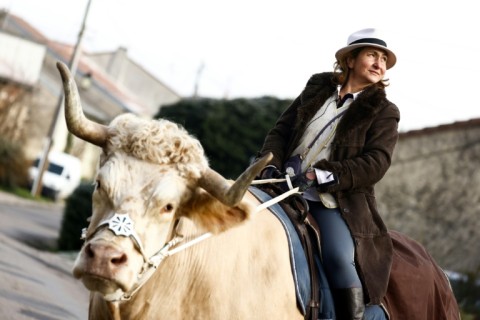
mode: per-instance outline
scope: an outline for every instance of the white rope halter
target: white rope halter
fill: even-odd
[[[157,269],[164,259],[177,253],[182,251],[211,237],[212,233],[208,232],[195,237],[178,246],[175,245],[185,241],[184,236],[175,234],[176,227],[173,228],[175,233],[174,237],[168,242],[156,253],[150,257],[146,256],[142,242],[135,230],[133,220],[129,217],[128,213],[121,214],[116,212],[112,217],[101,222],[94,231],[90,238],[101,229],[106,227],[110,230],[117,236],[129,237],[132,241],[143,257],[144,263],[140,272],[137,276],[138,280],[130,290],[126,292],[119,289],[112,293],[104,295],[105,300],[111,302],[116,302],[130,300],[133,295],[148,281]],[[298,188],[295,188],[257,206],[253,214],[265,209],[293,194],[298,193]],[[268,183],[273,181],[267,180],[255,180],[252,184]],[[86,240],[86,228],[82,230],[81,239]],[[282,180],[274,182],[282,182],[286,179],[270,179],[273,180]],[[178,221],[176,219],[175,225]]]

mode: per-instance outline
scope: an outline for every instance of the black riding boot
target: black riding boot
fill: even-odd
[[[336,316],[336,320],[359,320],[363,319],[364,314],[365,310],[365,306],[363,292],[363,288],[346,288],[344,289],[332,289],[333,298],[334,298]]]

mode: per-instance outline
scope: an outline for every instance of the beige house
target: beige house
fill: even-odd
[[[75,75],[86,116],[91,119],[103,123],[108,123],[116,116],[122,113],[129,112],[149,118],[155,115],[161,106],[174,103],[181,99],[180,95],[145,69],[129,58],[125,48],[120,48],[113,52],[95,53],[93,54],[82,52]],[[27,111],[20,122],[15,125],[24,131],[18,136],[27,156],[32,159],[43,152],[46,139],[54,121],[57,108],[63,102],[62,95],[60,77],[56,67],[56,62],[61,61],[68,64],[74,51],[73,46],[60,43],[50,40],[21,18],[4,11],[0,11],[0,33],[36,44],[45,48],[45,53],[39,76],[35,83],[30,85],[21,103],[17,103],[17,107],[23,106]],[[68,147],[68,151],[82,160],[82,178],[91,179],[94,172],[99,151],[97,147],[93,147],[75,138],[69,137],[64,120],[63,107],[61,107],[54,129],[52,150],[63,151]],[[4,83],[14,83],[13,79],[6,78],[0,80]]]

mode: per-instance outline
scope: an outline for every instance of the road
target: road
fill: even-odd
[[[0,191],[0,320],[67,320],[88,319],[88,293],[81,283],[72,277],[71,272],[73,264],[74,254],[58,253],[35,249],[49,247],[54,249],[60,226],[63,209],[63,204],[40,203],[20,198]]]

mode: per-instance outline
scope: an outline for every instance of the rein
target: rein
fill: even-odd
[[[106,301],[113,303],[130,300],[135,293],[149,280],[163,261],[166,258],[184,250],[211,237],[213,234],[209,232],[204,233],[193,238],[185,242],[185,236],[176,234],[176,228],[179,222],[178,218],[174,223],[175,224],[173,229],[175,233],[174,237],[169,241],[156,253],[149,258],[146,256],[142,242],[134,228],[134,223],[127,213],[123,214],[116,213],[110,218],[102,221],[96,228],[89,238],[93,237],[98,231],[104,228],[108,228],[117,236],[129,237],[133,242],[135,246],[141,254],[144,260],[143,268],[138,275],[138,280],[135,284],[129,291],[125,292],[119,289],[112,293],[103,296]],[[291,195],[299,192],[297,187],[268,201],[257,206],[253,212],[254,214],[273,205]],[[271,183],[271,180],[281,180],[276,182],[282,182],[286,179],[271,179],[269,180],[258,180],[251,182],[254,184]],[[85,241],[88,240],[86,234],[86,227],[82,231],[81,239]],[[183,242],[181,245],[177,245]]]

